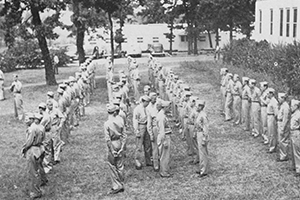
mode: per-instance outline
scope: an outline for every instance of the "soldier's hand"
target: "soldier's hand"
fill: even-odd
[[[150,136],[150,141],[153,142],[154,142],[154,137],[152,136]]]
[[[142,137],[141,136],[140,132],[136,132],[136,137],[138,138]]]
[[[118,152],[113,150],[112,153],[114,157],[118,157]]]

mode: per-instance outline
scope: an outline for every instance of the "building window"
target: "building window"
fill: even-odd
[[[297,19],[298,15],[297,12],[297,8],[294,8],[293,11],[293,37],[296,37],[297,35]]]
[[[283,9],[280,9],[280,36],[283,36]]]
[[[262,10],[259,10],[259,32],[261,35],[262,31]]]
[[[153,37],[153,43],[158,43],[159,41],[159,37]]]
[[[137,37],[137,43],[143,43],[143,37]]]
[[[289,7],[286,11],[286,37],[289,37],[290,29],[290,11]]]
[[[270,35],[273,35],[273,9],[270,9]]]
[[[187,40],[187,36],[185,35],[181,35],[180,38],[181,38],[181,42],[186,42]]]

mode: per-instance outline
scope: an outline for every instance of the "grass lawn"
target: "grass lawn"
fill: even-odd
[[[186,155],[186,143],[180,140],[179,134],[175,132],[172,136],[171,171],[174,175],[171,179],[163,179],[148,166],[139,171],[134,169],[134,136],[130,130],[129,135],[125,165],[126,176],[124,193],[113,196],[105,195],[110,188],[110,180],[107,172],[108,168],[105,160],[107,151],[103,133],[103,123],[107,118],[105,106],[107,102],[107,92],[104,78],[97,79],[98,88],[92,98],[92,103],[87,109],[87,117],[80,123],[80,127],[71,134],[70,144],[65,147],[62,153],[62,161],[49,175],[49,184],[45,188],[45,195],[42,199],[64,200],[123,199],[133,200],[154,199],[170,200],[215,199],[250,199],[300,199],[300,181],[292,175],[291,162],[281,163],[275,163],[276,155],[266,154],[266,147],[262,144],[260,139],[254,139],[247,133],[243,132],[240,127],[235,127],[230,123],[225,123],[219,113],[220,96],[219,91],[219,71],[220,65],[210,62],[186,62],[181,64],[181,67],[173,69],[183,80],[191,85],[193,93],[206,101],[206,110],[208,114],[210,123],[210,133],[209,154],[211,165],[211,173],[208,177],[200,179],[195,175],[196,166],[187,164],[190,158]],[[20,149],[25,140],[25,125],[15,122],[12,118],[12,103],[0,104],[1,111],[0,122],[2,129],[0,135],[0,155],[2,159],[0,166],[0,199],[11,200],[26,199],[22,191],[24,176],[25,160],[20,157]],[[39,102],[45,100],[45,92],[55,88],[45,86],[25,87],[24,96],[26,110],[35,110]]]

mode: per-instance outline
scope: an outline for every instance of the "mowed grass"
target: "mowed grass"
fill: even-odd
[[[208,114],[210,123],[210,132],[209,155],[211,166],[211,173],[208,177],[201,179],[195,174],[196,166],[187,164],[190,159],[186,154],[186,143],[181,140],[176,129],[172,136],[171,159],[171,170],[173,177],[169,179],[163,179],[150,167],[145,167],[138,172],[134,167],[134,138],[131,128],[128,133],[127,157],[125,161],[125,192],[114,196],[105,195],[111,186],[106,161],[107,149],[103,133],[103,125],[107,118],[106,110],[107,94],[105,79],[101,78],[97,80],[98,88],[92,98],[92,102],[86,110],[88,115],[80,122],[80,127],[72,132],[69,145],[65,146],[60,164],[56,166],[48,176],[49,180],[48,186],[44,187],[45,195],[42,199],[60,199],[64,200],[83,199],[126,199],[130,200],[157,199],[167,200],[179,199],[257,199],[300,199],[299,180],[293,176],[290,162],[282,163],[275,163],[275,155],[266,154],[266,147],[262,145],[261,140],[252,138],[249,134],[243,132],[241,128],[233,126],[229,123],[225,123],[219,113],[219,65],[211,62],[191,62],[182,64],[180,68],[174,68],[175,72],[186,82],[191,85],[193,93],[206,101],[206,110]],[[2,160],[0,167],[0,199],[27,199],[21,189],[24,185],[24,176],[25,160],[20,157],[20,149],[25,140],[25,125],[15,122],[12,116],[12,101],[10,106],[5,107],[5,111],[0,120],[0,124],[3,129],[1,133],[0,153]],[[45,86],[28,87],[24,98],[29,105],[28,99],[32,100],[32,105],[24,106],[28,110],[34,110],[40,101],[45,100],[45,92],[50,89]],[[142,72],[144,85],[147,81],[146,72]],[[168,66],[176,66],[175,62]]]

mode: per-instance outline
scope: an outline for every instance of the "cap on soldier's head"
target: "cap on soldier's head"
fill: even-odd
[[[256,84],[256,80],[254,79],[250,79],[249,82],[251,84]]]
[[[187,97],[192,95],[192,92],[188,91],[187,91],[183,94]]]
[[[267,86],[268,86],[268,82],[264,81],[262,82],[260,82],[260,84],[262,87]]]
[[[197,100],[196,103],[199,107],[199,105],[205,106],[205,101],[203,100]]]
[[[28,117],[28,119],[33,119],[34,117],[34,113],[28,112],[30,113],[26,113],[26,117]]]
[[[113,113],[117,110],[117,106],[113,104],[109,104],[108,103],[107,108],[108,113]]]
[[[300,105],[300,101],[295,99],[292,99],[291,101],[291,105],[292,107],[296,105],[299,107]]]
[[[119,72],[118,70],[119,74],[124,73],[126,72],[123,70],[119,70]]]
[[[270,88],[269,87],[268,92],[271,93],[275,94],[275,90],[276,89]]]
[[[285,93],[278,93],[278,97],[282,99],[283,99],[287,98],[287,94]]]
[[[179,78],[179,76],[178,75],[174,75],[174,79],[178,80]]]
[[[82,76],[81,72],[75,72],[75,76],[76,78],[80,78]]]
[[[152,88],[148,85],[145,85],[144,87],[144,91],[147,90],[148,91]]]
[[[233,78],[235,79],[240,77],[239,76],[238,74],[234,74]]]
[[[64,80],[63,83],[67,85],[71,84],[70,83],[70,80],[68,79],[69,80]]]
[[[69,81],[72,82],[76,82],[76,78],[72,76],[69,76]]]
[[[47,97],[48,96],[53,98],[54,97],[54,93],[52,91],[48,91],[47,93]]]
[[[59,94],[63,94],[64,92],[65,91],[61,88],[58,88],[57,93]]]
[[[43,117],[44,116],[39,113],[34,113],[34,118],[40,120],[43,118]]]
[[[114,89],[119,89],[119,86],[116,84],[115,84],[111,87]]]
[[[140,100],[149,102],[151,100],[149,96],[145,95],[140,98],[142,99]]]
[[[64,89],[68,86],[64,83],[60,84],[59,83],[59,88],[60,88]]]
[[[120,100],[118,99],[114,99],[112,102],[112,104],[117,105],[119,106],[120,104]]]
[[[249,78],[247,77],[242,77],[242,79],[243,83],[248,82],[249,82]]]
[[[183,88],[185,91],[190,91],[190,89],[191,89],[189,85],[185,84]]]
[[[185,83],[181,80],[179,80],[178,79],[177,84],[180,84],[178,85]]]
[[[154,98],[157,97],[157,93],[153,92],[152,91],[149,95],[150,98]]]
[[[14,79],[15,78],[18,78],[18,74],[13,74]]]
[[[162,107],[166,107],[170,106],[171,102],[169,101],[163,101],[162,99],[161,104]]]
[[[124,82],[120,81],[116,84],[121,87],[124,85]]]
[[[87,69],[86,65],[84,63],[82,64],[81,64],[80,68],[81,70],[86,69]]]
[[[191,96],[190,100],[193,102],[199,100],[199,97],[195,96]]]
[[[226,74],[229,76],[227,77],[233,77],[233,74],[231,73]]]
[[[43,102],[41,102],[38,106],[38,108],[46,109],[46,104]]]

